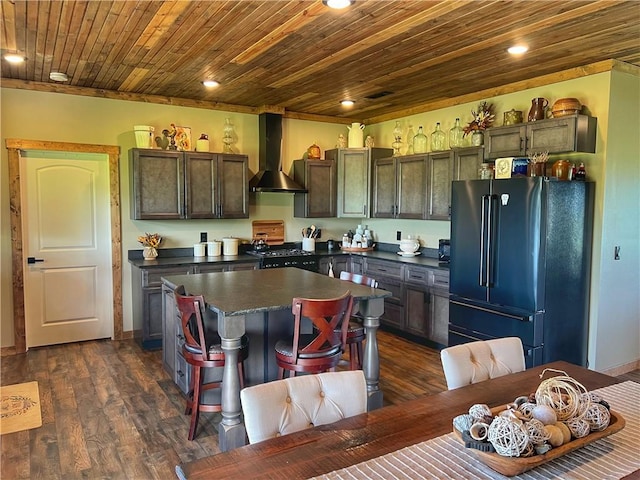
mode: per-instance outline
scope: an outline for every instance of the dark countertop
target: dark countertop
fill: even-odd
[[[144,269],[189,265],[225,263],[245,263],[258,262],[259,258],[242,252],[238,256],[194,257],[192,248],[180,248],[176,249],[160,249],[158,257],[154,260],[143,260],[141,250],[130,250],[128,256],[129,263],[136,267]],[[449,264],[439,263],[437,256],[437,250],[431,249],[422,249],[421,254],[413,257],[405,257],[397,254],[397,245],[389,244],[383,244],[381,249],[363,253],[355,252],[343,252],[338,249],[331,250],[319,249],[314,252],[319,256],[329,256],[350,255],[390,261],[412,265],[421,266],[449,271]]]
[[[383,298],[390,296],[390,292],[337,279],[300,269],[292,268],[268,269],[213,273],[197,275],[168,275],[162,279],[172,289],[182,284],[189,295],[203,295],[209,307],[218,313],[227,316],[233,316],[270,311],[290,309],[293,297],[320,298],[337,298],[349,290],[355,300]],[[263,288],[266,284],[270,288]]]

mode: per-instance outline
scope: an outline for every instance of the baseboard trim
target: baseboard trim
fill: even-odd
[[[635,361],[606,370],[602,371],[602,373],[612,376],[618,376],[635,370],[640,369],[640,359],[635,360]]]

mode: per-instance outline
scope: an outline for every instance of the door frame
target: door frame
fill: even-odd
[[[123,325],[121,231],[120,190],[119,172],[120,146],[99,145],[17,139],[6,139],[6,146],[8,153],[11,239],[12,248],[14,343],[15,354],[26,352],[24,277],[25,260],[22,239],[22,216],[20,175],[19,171],[20,151],[25,150],[62,151],[76,153],[95,153],[109,155],[109,183],[112,254],[113,314],[113,340],[120,340],[124,338]]]

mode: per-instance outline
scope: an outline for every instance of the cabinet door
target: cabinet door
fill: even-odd
[[[336,176],[336,162],[332,160],[296,160],[294,163],[294,179],[307,189],[307,193],[298,193],[294,194],[294,216],[306,218],[323,218],[336,216],[336,198],[337,200],[336,187],[337,183]]]
[[[451,194],[451,185],[453,168],[452,164],[453,160],[453,152],[442,152],[429,154],[428,193],[428,204],[427,219],[448,220],[450,216]]]
[[[397,158],[397,168],[396,172],[397,186],[397,196],[396,217],[410,219],[422,219],[426,218],[427,193],[426,173],[427,175],[427,156],[407,156]]]
[[[245,263],[236,263],[230,264],[229,269],[229,271],[252,270],[256,270],[259,269],[259,262],[247,262]]]
[[[374,160],[372,180],[373,185],[372,206],[372,216],[378,218],[394,218],[396,211],[396,161],[393,157],[383,159]]]
[[[130,149],[130,187],[131,219],[141,220],[180,219],[185,216],[184,205],[184,159],[182,152],[139,149]]]
[[[221,218],[249,218],[249,208],[248,204],[249,198],[248,159],[247,155],[227,154],[217,154],[218,162],[217,166],[218,170],[218,216]]]
[[[433,289],[430,295],[430,316],[431,320],[428,333],[428,338],[434,342],[445,347],[448,346],[449,305],[448,290],[437,289]]]
[[[403,292],[403,288],[402,281],[388,277],[379,276],[375,277],[378,282],[378,288],[392,292],[392,296],[384,298],[384,312],[380,319],[381,322],[399,329],[404,330],[405,326],[405,318]]]
[[[338,161],[338,186],[337,190],[338,212],[338,217],[347,218],[365,218],[369,217],[369,198],[370,170],[369,151],[365,148],[360,149],[343,149],[339,150]]]
[[[485,131],[485,158],[492,159],[500,157],[505,157],[520,156],[525,154],[526,134],[526,125],[516,125],[514,126],[507,126],[490,128]]]
[[[142,346],[146,349],[153,349],[162,347],[163,329],[163,313],[162,308],[163,296],[161,288],[143,288],[143,312],[142,335]]]
[[[454,150],[454,167],[453,180],[469,180],[478,179],[478,173],[484,159],[484,147],[471,147],[467,148]]]
[[[185,160],[186,182],[186,214],[187,218],[214,218],[218,217],[216,196],[218,192],[216,184],[218,174],[217,169],[217,160],[215,154],[203,153],[185,153]]]
[[[575,151],[576,127],[576,117],[567,117],[531,123],[527,127],[527,153],[536,153],[544,151],[555,152]]]
[[[406,326],[406,331],[412,334],[423,337],[427,337],[430,329],[430,320],[431,308],[430,301],[431,297],[426,286],[419,286],[406,284],[405,287],[405,304]]]
[[[351,273],[360,274],[364,274],[364,262],[362,257],[361,256],[351,255],[349,261],[349,270]]]

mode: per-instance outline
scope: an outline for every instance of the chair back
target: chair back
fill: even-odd
[[[330,356],[344,351],[349,321],[353,305],[353,298],[348,290],[343,296],[331,299],[312,299],[295,297],[292,302],[292,312],[294,316],[293,357],[293,363],[297,363],[298,357],[302,356],[306,358],[320,358]],[[313,334],[301,334],[301,327],[305,317],[313,323]]]
[[[457,345],[443,349],[441,353],[441,360],[448,388],[450,390],[474,383],[525,370],[525,361],[522,343],[519,337],[507,337],[483,341],[478,341]]]
[[[204,316],[205,301],[202,295],[192,296],[185,295],[184,286],[180,285],[174,291],[174,295],[177,308],[180,313],[182,330],[185,340],[185,344],[191,353],[198,352],[194,355],[201,355],[203,361],[209,360],[208,347],[206,340],[206,333],[203,320]]]
[[[350,281],[355,284],[364,285],[371,286],[369,287],[377,288],[378,282],[374,279],[370,277],[364,275],[348,272],[343,270],[340,275],[340,279]]]
[[[367,408],[367,390],[365,378],[362,370],[331,372],[293,377],[244,388],[240,393],[246,431],[251,444],[316,426],[330,423],[366,412]]]

